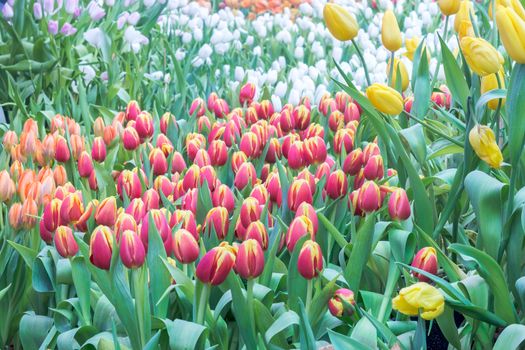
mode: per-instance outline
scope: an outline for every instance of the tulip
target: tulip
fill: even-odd
[[[44,224],[44,220],[41,220],[39,224],[39,233],[42,240],[49,244],[53,241],[53,232],[48,230],[47,229]],[[10,225],[15,229],[18,228],[13,225]],[[14,206],[10,209],[15,208],[15,210],[19,209],[14,207],[16,206]],[[8,214],[11,215],[11,209]],[[9,220],[11,220],[11,217],[9,217]],[[18,204],[20,203],[16,203],[14,204]],[[21,226],[21,221],[20,224]]]
[[[238,172],[242,164],[246,163],[248,158],[247,157],[245,153],[241,151],[237,151],[232,154],[232,158],[231,163],[232,169],[235,174]]]
[[[501,88],[501,90],[505,88],[504,76],[503,71],[500,70],[497,74],[493,74],[485,76],[481,78],[481,94],[484,94],[493,90]],[[492,110],[497,110],[498,106],[502,107],[505,105],[506,99],[505,98],[501,99],[492,99],[487,103],[487,107]]]
[[[226,101],[223,99],[218,98],[215,102],[213,107],[213,111],[217,119],[218,118],[224,118],[229,114],[230,110],[228,105]]]
[[[460,27],[462,22],[471,22],[471,16],[475,21],[476,17],[473,6],[470,0],[462,0],[459,9],[456,14],[454,21],[454,27],[455,31],[459,33],[460,31]]]
[[[22,217],[21,218],[22,226],[27,229],[31,229],[36,223],[36,217],[38,214],[38,206],[35,200],[31,198],[28,198],[23,202],[21,212]]]
[[[117,180],[117,191],[122,200],[124,197],[124,193],[126,194],[127,198],[131,200],[135,198],[140,198],[142,191],[142,186],[139,178],[136,171],[131,171],[126,169],[121,172]]]
[[[483,77],[484,76],[497,73],[501,70],[504,60],[501,54],[488,42],[481,38],[465,37],[461,39],[461,48],[468,65],[475,73]]]
[[[255,96],[256,91],[256,87],[255,84],[248,82],[240,88],[239,99],[240,105],[242,106],[246,104],[250,104]]]
[[[101,201],[97,207],[95,213],[95,220],[98,225],[102,225],[111,227],[115,224],[116,220],[117,212],[117,205],[115,197],[108,197]]]
[[[261,206],[259,202],[256,198],[252,197],[247,197],[242,203],[240,211],[239,220],[240,218],[242,224],[245,228],[248,227],[251,222],[259,220],[262,212]]]
[[[12,198],[16,191],[15,185],[9,174],[6,170],[2,170],[1,172],[0,170],[0,202],[6,202],[10,200]]]
[[[393,309],[397,310],[403,314],[410,316],[416,316],[420,314],[423,319],[431,321],[443,313],[445,304],[443,296],[438,289],[424,282],[418,282],[408,287],[401,289],[398,296],[395,297],[392,301],[392,305]]]
[[[193,212],[186,210],[176,210],[173,214],[170,219],[170,227],[175,228],[180,222],[181,228],[186,230],[192,234],[196,241],[200,240],[199,239],[199,235],[195,218]]]
[[[94,208],[98,206],[98,200],[94,199],[95,200],[90,201],[87,206],[85,210],[78,220],[74,225],[74,228],[78,231],[82,232],[86,232],[88,229],[88,221],[91,217],[93,213],[94,209]]]
[[[143,265],[146,257],[146,254],[144,246],[138,235],[133,231],[129,230],[125,230],[120,238],[120,247],[119,251],[122,262],[126,267],[132,269],[137,268]]]
[[[168,169],[168,165],[167,160],[164,154],[161,149],[157,148],[153,148],[149,154],[149,159],[151,167],[155,176],[162,175],[166,173]]]
[[[213,140],[210,144],[207,152],[210,158],[211,165],[216,166],[221,166],[225,165],[228,159],[228,149],[224,141],[220,140]]]
[[[381,208],[382,204],[382,200],[379,186],[375,182],[371,181],[366,181],[362,186],[359,191],[358,200],[359,204],[358,205],[361,210],[367,213],[375,211]]]
[[[438,5],[441,11],[444,16],[450,16],[455,14],[459,11],[461,2],[460,0],[438,0]]]
[[[172,173],[182,173],[186,168],[186,163],[181,153],[176,151],[171,154],[173,154],[172,163]]]
[[[154,130],[153,120],[151,115],[147,112],[142,111],[144,112],[139,113],[139,114],[136,119],[135,128],[138,134],[141,139],[145,139],[149,138],[153,136]]]
[[[495,136],[493,131],[488,126],[482,125],[475,125],[469,133],[469,141],[471,145],[478,157],[484,161],[493,168],[499,168],[503,161],[503,157],[501,152],[495,140]]]
[[[147,212],[153,209],[159,209],[160,203],[160,198],[159,194],[156,190],[152,188],[145,191],[142,197],[143,202],[145,207],[145,211]]]
[[[128,104],[126,110],[126,118],[128,121],[131,120],[135,121],[137,117],[141,111],[139,105],[137,101],[133,100],[131,100]]]
[[[341,111],[337,110],[330,112],[328,119],[328,125],[330,129],[334,132],[344,127],[344,120],[345,116],[344,115]]]
[[[75,256],[79,249],[78,245],[75,239],[72,231],[70,227],[64,226],[59,226],[56,231],[54,236],[54,240],[55,246],[59,254],[64,258],[69,258]]]
[[[163,241],[167,256],[170,255],[172,243],[172,239],[171,230],[165,215],[163,211],[156,209],[154,209],[144,216],[142,220],[142,224],[140,233],[140,237],[145,248],[147,251],[149,240],[149,234],[158,234]],[[153,220],[153,231],[150,231],[150,215]]]
[[[343,171],[348,174],[352,176],[355,176],[359,171],[363,165],[364,161],[364,157],[363,152],[361,148],[357,148],[348,154],[344,161],[343,166]]]
[[[363,169],[364,169],[363,173],[365,178],[368,180],[374,180],[383,178],[384,174],[383,162],[383,158],[379,155],[375,155],[370,158]]]
[[[330,174],[325,184],[325,189],[329,197],[333,199],[336,199],[342,196],[346,195],[348,188],[348,182],[345,173],[341,170],[338,169]]]
[[[47,230],[52,232],[56,230],[56,229],[60,224],[60,210],[62,202],[59,198],[54,198],[46,204],[43,211],[42,220],[44,226]]]
[[[235,175],[234,181],[234,185],[237,189],[241,190],[245,188],[247,185],[254,186],[257,180],[257,176],[255,168],[252,162],[244,162],[240,167],[238,171]]]
[[[392,193],[388,202],[388,208],[389,214],[393,220],[405,220],[409,218],[411,214],[411,210],[409,201],[405,189],[398,188]]]
[[[89,177],[93,171],[94,168],[93,163],[91,157],[88,152],[84,151],[83,150],[78,159],[78,171],[80,176],[85,178],[89,178]]]
[[[137,232],[138,227],[136,221],[132,215],[124,212],[123,212],[121,213],[120,213],[115,223],[115,234],[117,242],[119,242],[123,232],[127,230],[130,230],[134,232]]]
[[[344,149],[347,154],[353,150],[354,136],[355,132],[351,129],[345,129],[339,129],[334,136],[333,144],[334,148],[334,152],[337,154],[341,154]]]
[[[264,254],[263,250],[258,242],[254,239],[248,239],[239,246],[235,263],[235,271],[242,277],[246,279],[250,279],[255,278],[261,275],[263,271],[264,267]]]
[[[400,49],[402,45],[402,41],[401,34],[395,14],[391,10],[387,10],[384,15],[382,21],[381,37],[383,45],[390,51],[394,52]]]
[[[399,70],[400,77],[401,81],[401,90],[404,91],[407,89],[410,81],[408,75],[407,69],[402,61],[396,58],[394,60],[394,66],[392,71],[393,73],[392,78],[389,86],[395,89],[398,83],[398,78],[397,71]],[[389,71],[390,73],[391,65],[391,60],[389,60],[389,62],[387,66],[387,75]]]
[[[173,240],[173,250],[174,254],[178,261],[184,264],[188,264],[196,261],[199,256],[200,251],[198,242],[195,238],[192,233],[184,229],[180,229],[175,232]]]
[[[9,211],[8,216],[8,220],[11,227],[16,230],[20,228],[22,225],[22,204],[20,203],[13,203],[10,208]],[[51,240],[50,238],[49,241]]]
[[[207,213],[204,226],[210,237],[213,229],[216,234],[218,239],[221,240],[225,238],[228,233],[229,225],[229,217],[228,210],[224,207],[219,206],[213,208]]]
[[[211,160],[209,155],[207,151],[206,150],[201,148],[196,153],[193,161],[195,165],[199,166],[197,167],[202,167],[211,165]]]
[[[406,38],[405,41],[406,52],[404,55],[411,61],[413,61],[415,52],[420,43],[420,38],[418,37],[414,37],[412,38]]]
[[[458,36],[461,41],[464,37],[474,37],[475,35],[474,29],[471,21],[469,20],[463,20],[459,23],[458,28]]]
[[[221,184],[213,191],[212,196],[212,202],[214,206],[222,206],[227,209],[229,213],[233,212],[235,205],[235,201],[233,193],[231,189],[227,185]]]
[[[274,203],[276,203],[278,207],[280,207],[282,203],[282,190],[280,182],[280,179],[278,174],[274,172],[273,172],[268,175],[268,176],[265,182],[265,185],[268,191],[270,198],[270,200]]]
[[[59,162],[63,162],[63,163],[67,162],[70,158],[70,152],[69,147],[65,138],[59,135],[55,136],[55,159]]]
[[[496,22],[502,43],[510,57],[518,63],[525,64],[525,18],[521,18],[516,12],[509,8],[498,6],[496,13]]]
[[[303,244],[298,256],[297,267],[299,272],[305,279],[310,280],[318,276],[320,271],[322,271],[323,267],[323,260],[321,248],[319,244],[312,240],[306,240]]]
[[[306,180],[302,179],[295,179],[292,183],[289,189],[288,194],[288,205],[290,210],[295,212],[301,203],[306,202],[312,205],[313,201],[313,195],[310,186]]]
[[[287,249],[292,253],[297,242],[302,237],[306,235],[311,239],[315,239],[315,233],[313,224],[311,220],[305,215],[297,216],[291,222],[286,235],[286,241]]]
[[[336,290],[333,296],[328,302],[328,308],[330,312],[334,317],[351,316],[353,313],[353,308],[350,308],[346,305],[351,305],[351,306],[355,305],[354,293],[350,290],[345,288],[340,289]]]
[[[236,258],[236,253],[234,248],[225,243],[213,248],[205,254],[198,264],[195,273],[196,277],[203,283],[214,285],[219,285],[225,280],[233,267],[234,267]]]
[[[302,168],[305,164],[304,149],[304,143],[301,141],[296,141],[291,144],[287,155],[288,163],[289,167],[292,169],[298,169]]]
[[[271,138],[269,141],[269,145],[267,153],[265,159],[266,162],[271,164],[276,163],[277,159],[281,159],[282,154],[281,145],[279,142],[279,140],[275,138]]]
[[[253,239],[257,241],[260,245],[263,250],[266,250],[268,247],[268,234],[265,225],[261,221],[257,220],[250,223],[245,232],[244,236],[246,240]]]
[[[89,257],[92,264],[101,269],[109,270],[113,251],[113,240],[112,233],[111,229],[105,226],[98,226],[93,232],[91,236],[90,241]]]
[[[53,171],[53,177],[57,186],[60,186],[66,183],[67,179],[67,173],[63,165],[57,165]],[[92,174],[93,176],[94,172],[92,172]]]
[[[295,129],[295,123],[294,116],[290,110],[288,109],[283,109],[280,114],[279,120],[279,124],[280,128],[283,132],[283,133],[287,133]]]
[[[205,103],[203,99],[201,98],[197,98],[192,101],[192,103],[190,107],[189,114],[190,116],[194,116],[198,118],[204,115],[205,113]]]
[[[136,222],[140,222],[146,213],[144,203],[140,197],[132,199],[128,206],[125,210],[125,213],[130,214],[134,218]]]
[[[140,138],[135,128],[133,127],[126,127],[123,132],[122,136],[122,140],[124,148],[128,150],[132,151],[138,148],[140,144]]]
[[[311,115],[310,111],[306,106],[302,105],[295,107],[292,113],[294,121],[295,121],[295,128],[299,130],[304,130],[310,125]]]
[[[411,266],[419,269],[429,273],[435,275],[437,274],[438,266],[436,251],[433,247],[425,247],[418,251],[413,260]],[[415,272],[412,274],[422,282],[430,282],[430,279],[422,274]]]
[[[65,198],[60,206],[60,214],[61,224],[66,225],[64,224],[71,223],[76,223],[84,212],[84,208],[82,200],[78,191],[70,194]]]
[[[243,153],[245,153],[248,158],[257,158],[261,151],[261,145],[258,138],[256,134],[250,131],[243,134],[240,141],[239,148]]]
[[[354,16],[349,13],[346,9],[339,5],[332,3],[327,3],[324,7],[323,11],[323,15],[325,23],[332,36],[341,41],[345,41],[352,40],[356,37],[359,30],[359,26]]]
[[[366,94],[368,98],[375,108],[381,112],[386,114],[393,115],[398,115],[403,111],[404,105],[402,96],[394,89],[383,84],[378,83],[374,83],[366,89]]]

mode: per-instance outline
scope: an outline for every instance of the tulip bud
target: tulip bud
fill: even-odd
[[[146,254],[144,246],[138,235],[133,231],[129,230],[125,230],[120,238],[120,247],[119,251],[122,262],[126,267],[131,269],[139,267],[143,265],[145,260]]]
[[[270,200],[274,203],[276,203],[278,207],[280,207],[282,203],[282,190],[280,182],[279,176],[277,173],[273,172],[268,175],[268,177],[265,182],[265,185],[268,191],[270,198]]]
[[[187,168],[186,163],[181,153],[180,153],[176,151],[174,153],[173,151],[172,166],[172,173],[181,173]]]
[[[256,240],[252,239],[248,239],[239,246],[237,255],[235,263],[235,271],[242,277],[246,279],[250,279],[255,278],[262,274],[264,267],[264,254],[263,250],[260,245]]]
[[[509,8],[501,6],[498,6],[496,13],[496,21],[498,30],[504,47],[510,57],[518,63],[525,64],[525,17],[520,17],[518,13]]]
[[[298,271],[305,279],[309,280],[314,278],[318,276],[320,271],[322,271],[323,267],[323,260],[321,248],[315,241],[311,240],[304,241],[304,243],[299,253],[297,264]]]
[[[80,155],[78,159],[78,171],[80,176],[85,178],[89,178],[94,169],[93,164],[91,157],[88,152],[84,151],[80,154]]]
[[[404,189],[399,188],[392,193],[388,202],[388,208],[389,214],[393,220],[405,220],[410,217],[411,211],[410,204],[406,193]]]
[[[60,206],[60,222],[63,226],[69,223],[76,223],[80,218],[84,211],[83,203],[81,198],[79,192],[75,192],[70,194],[65,198]]]
[[[249,82],[244,85],[240,88],[239,99],[240,105],[243,106],[246,104],[250,104],[252,101],[254,97],[256,92],[256,88],[255,84]]]
[[[18,137],[16,133],[12,130],[9,130],[5,132],[3,139],[3,145],[6,150],[8,152],[15,147],[18,143]]]
[[[59,186],[63,185],[66,183],[67,179],[67,173],[65,169],[62,165],[58,165],[54,168],[53,173],[53,177],[56,185]],[[94,173],[93,171],[92,174]]]
[[[175,232],[173,243],[173,250],[174,254],[178,261],[184,264],[188,264],[196,261],[199,256],[200,251],[198,242],[192,234],[188,231],[184,229],[180,229]]]
[[[59,254],[64,258],[69,258],[75,256],[79,249],[71,228],[64,226],[59,226],[56,231],[54,236],[54,240],[55,246]]]
[[[244,234],[245,239],[247,240],[251,239],[255,240],[259,243],[263,250],[266,250],[268,247],[268,234],[265,226],[261,221],[257,220],[250,223],[246,230]]]
[[[289,149],[287,153],[288,164],[291,169],[299,169],[303,167],[304,167],[305,163],[304,154],[304,143],[301,141],[296,141],[291,144]]]
[[[436,251],[433,247],[425,247],[418,251],[413,260],[411,266],[425,271],[431,274],[435,275],[437,274],[438,266]],[[418,278],[422,282],[430,282],[429,278],[419,273],[413,272],[414,277]]]
[[[128,150],[132,151],[138,148],[140,144],[140,138],[135,128],[133,127],[126,127],[123,132],[122,136],[122,140],[124,148]]]
[[[196,153],[193,161],[195,165],[199,166],[197,167],[202,167],[211,165],[211,161],[210,157],[208,153],[205,149],[199,149]]]
[[[318,219],[317,214],[314,207],[310,204],[306,202],[302,202],[299,206],[296,212],[295,217],[303,216],[303,215],[307,217],[312,222],[313,228],[313,232],[314,236],[317,232],[318,228]]]
[[[111,229],[105,226],[98,226],[93,232],[90,239],[90,244],[89,255],[91,263],[100,269],[109,270],[113,251],[113,240],[112,233]]]
[[[16,230],[20,228],[22,225],[22,216],[23,218],[22,209],[22,204],[20,203],[13,203],[10,209],[9,210],[8,217],[9,223],[12,228]]]
[[[323,11],[323,15],[325,23],[332,36],[341,41],[347,41],[352,40],[356,37],[359,30],[359,26],[354,16],[349,13],[346,9],[341,6],[334,3],[327,3],[324,7]]]
[[[49,231],[54,232],[60,224],[60,211],[62,200],[57,198],[53,198],[50,202],[46,204],[43,211],[42,220],[44,227]]]
[[[131,100],[128,104],[126,110],[126,118],[128,121],[131,120],[135,121],[137,117],[141,111],[139,105],[137,101],[133,100]]]
[[[149,159],[153,173],[155,176],[162,175],[166,173],[168,169],[168,165],[167,160],[164,154],[161,149],[157,148],[153,148],[150,153],[149,155]]]
[[[325,189],[329,197],[333,199],[336,199],[342,196],[346,195],[348,188],[348,182],[345,173],[341,170],[336,170],[330,174],[325,184]]]
[[[97,161],[98,162],[102,162],[105,160],[107,152],[106,149],[106,145],[104,141],[101,137],[96,137],[93,142],[92,152],[91,152],[93,160]]]
[[[123,232],[127,230],[130,230],[134,232],[137,232],[138,227],[136,221],[133,216],[127,213],[123,212],[124,213],[120,213],[115,223],[115,234],[117,242],[119,242]]]
[[[471,23],[471,16],[475,21],[476,17],[473,6],[470,0],[462,0],[460,4],[459,9],[456,13],[454,21],[454,27],[455,31],[459,33],[460,31],[460,26],[462,22],[466,22]]]
[[[39,224],[39,233],[42,240],[49,244],[53,241],[53,232],[47,230],[47,229],[44,224],[45,223],[42,219]],[[15,208],[15,210],[19,209],[14,206],[10,208],[12,209]],[[11,224],[11,227],[12,225],[14,229],[18,229],[17,228]],[[11,209],[8,214],[11,215]],[[11,220],[11,217],[8,218]],[[14,204],[18,204],[20,203],[16,203]],[[21,226],[21,221],[20,224]]]
[[[161,210],[154,209],[144,216],[142,220],[142,224],[140,233],[140,237],[145,248],[147,251],[149,240],[149,234],[159,234],[164,244],[165,249],[167,255],[170,255],[172,243],[171,241],[172,239],[171,230],[165,215]],[[150,216],[152,217],[153,223],[154,231],[150,232]]]
[[[195,274],[198,279],[203,283],[214,285],[219,285],[225,280],[235,264],[236,256],[235,249],[226,243],[212,249],[206,253],[198,263]]]
[[[469,133],[469,141],[471,145],[478,157],[484,161],[493,168],[499,168],[503,161],[503,157],[499,148],[495,140],[495,136],[493,131],[487,126],[477,124],[479,125],[474,126]]]
[[[363,171],[364,177],[368,180],[373,180],[382,179],[384,175],[383,158],[379,155],[374,155],[369,159],[364,168],[364,173]]]
[[[192,211],[184,210],[176,210],[173,214],[170,219],[170,226],[173,228],[180,224],[182,229],[184,229],[191,233],[197,242],[199,239],[199,234],[197,230],[197,226],[195,216]]]
[[[295,212],[301,203],[306,202],[312,205],[313,201],[313,195],[309,185],[307,181],[303,179],[295,179],[292,183],[289,189],[288,194],[288,205],[290,210]]]
[[[76,223],[74,223],[74,228],[78,231],[82,232],[86,232],[88,229],[88,221],[91,217],[95,209],[98,205],[98,199],[97,201],[96,199],[89,202],[85,210],[80,217]]]
[[[216,166],[221,166],[225,165],[228,159],[228,150],[226,145],[224,141],[220,140],[213,140],[210,144],[208,150],[208,154],[210,159],[211,165]]]
[[[381,208],[382,204],[380,189],[375,182],[371,181],[366,181],[362,186],[359,191],[359,199],[358,197],[359,204],[359,208],[366,213],[370,213],[377,210]]]
[[[207,233],[211,236],[213,229],[216,234],[218,239],[221,240],[225,238],[228,232],[229,226],[229,217],[228,210],[224,207],[213,207],[208,213],[207,213],[204,226]]]
[[[328,308],[331,314],[335,317],[350,316],[353,314],[354,310],[346,306],[345,304],[351,305],[355,305],[354,293],[350,290],[345,288],[340,289],[336,290],[332,298],[328,302]]]
[[[117,213],[117,206],[115,197],[108,197],[101,201],[97,208],[95,212],[95,220],[98,225],[102,225],[106,226],[111,227],[115,224]]]
[[[461,2],[460,0],[438,0],[438,4],[442,14],[445,16],[450,16],[456,14],[459,10]]]
[[[228,105],[227,102],[223,99],[218,98],[215,102],[213,108],[213,113],[215,114],[216,118],[224,118],[229,114],[230,110]]]
[[[63,162],[63,163],[67,162],[70,158],[70,152],[69,147],[65,138],[59,135],[55,135],[55,159],[59,162]]]
[[[204,115],[205,113],[205,104],[203,99],[201,98],[197,98],[192,101],[192,103],[190,107],[189,114],[190,116],[194,116],[198,118]]]
[[[122,200],[124,197],[124,191],[127,197],[127,198],[131,200],[135,198],[140,198],[142,193],[142,186],[139,178],[136,172],[132,171],[126,169],[121,172],[117,180],[117,191]]]
[[[237,189],[242,190],[248,185],[254,186],[257,180],[257,176],[255,168],[252,162],[244,162],[240,167],[238,171],[235,175],[234,181],[234,185]]]
[[[10,200],[16,192],[15,185],[9,174],[6,170],[2,170],[1,172],[0,170],[0,202],[6,202]]]
[[[466,61],[473,72],[483,77],[484,76],[497,73],[501,70],[504,60],[501,54],[488,42],[481,38],[465,37],[461,39],[460,45]]]
[[[252,197],[247,197],[243,202],[241,206],[239,218],[241,220],[242,224],[245,228],[248,227],[251,222],[259,220],[262,212],[261,206],[259,202],[256,198]]]
[[[366,89],[366,95],[374,107],[381,112],[387,114],[392,115],[396,115],[400,114],[403,110],[404,106],[403,99],[399,92],[392,88],[383,84],[378,83],[374,83]]]
[[[395,14],[391,10],[387,10],[384,14],[382,21],[381,38],[383,44],[388,51],[394,52],[400,49],[402,45],[402,41],[401,34]]]
[[[140,197],[132,199],[125,211],[125,213],[132,215],[136,222],[140,222],[146,213],[144,203]]]
[[[266,162],[271,164],[275,163],[278,159],[280,159],[282,155],[281,146],[278,139],[272,137],[269,141],[269,145],[267,153],[265,159]]]
[[[308,126],[310,124],[311,116],[310,110],[305,106],[303,105],[299,105],[292,111],[294,122],[295,120],[295,128],[299,130],[305,130]]]
[[[151,115],[147,112],[142,111],[137,117],[136,120],[135,128],[138,134],[141,139],[145,139],[149,138],[153,136],[154,130],[153,120]]]
[[[213,191],[212,196],[212,202],[215,207],[219,206],[223,206],[227,209],[229,213],[233,212],[235,205],[235,201],[233,193],[231,189],[226,185],[222,184]]]
[[[315,233],[313,224],[311,220],[306,216],[302,215],[300,216],[296,216],[291,222],[286,235],[286,241],[287,249],[292,253],[297,242],[301,238],[306,235],[311,239],[315,239]]]
[[[352,176],[355,176],[359,171],[363,165],[364,161],[363,160],[364,156],[362,151],[361,148],[357,148],[348,154],[344,161],[343,166],[343,171],[348,174]]]
[[[354,131],[350,129],[339,129],[334,136],[333,144],[334,146],[334,152],[341,155],[343,148],[347,154],[353,150],[354,136]]]
[[[398,79],[401,79],[401,91],[405,91],[408,87],[410,81],[407,70],[403,62],[395,57],[394,64],[392,78],[389,86],[395,89],[397,85]],[[387,75],[390,71],[391,61],[390,59],[386,69]],[[399,69],[399,78],[397,72]]]

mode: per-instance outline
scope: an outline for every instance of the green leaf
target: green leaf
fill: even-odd
[[[356,340],[342,334],[331,331],[333,330],[328,330],[328,334],[331,342],[333,346],[334,350],[365,350],[369,349],[369,348],[361,344]]]
[[[357,341],[365,347],[363,348],[372,349],[377,349],[377,331],[373,324],[365,317],[360,319],[354,327],[352,331],[351,338]]]
[[[203,349],[206,339],[208,331],[205,327],[196,323],[178,319],[173,321],[166,319],[164,321],[169,338],[169,345],[171,350],[184,350]]]
[[[270,343],[274,336],[291,327],[295,325],[299,325],[300,320],[298,315],[293,311],[286,311],[280,315],[278,319],[269,327],[265,333],[265,339],[267,343]]]
[[[352,237],[353,248],[351,254],[344,271],[344,275],[351,290],[356,291],[360,291],[359,287],[361,280],[362,274],[370,256],[372,248],[373,236],[376,218],[374,214],[370,214],[366,216],[362,225],[357,232],[356,237]]]
[[[298,301],[299,311],[299,315],[300,323],[299,321],[300,330],[299,335],[300,337],[301,349],[313,350],[317,349],[314,335],[308,319],[308,316],[306,312],[305,307],[301,299],[299,299]]]
[[[28,247],[19,244],[12,241],[7,241],[22,257],[27,266],[31,269],[33,268],[33,263],[37,256],[38,252]]]
[[[483,107],[490,101],[496,99],[502,99],[506,98],[507,94],[507,90],[503,89],[495,89],[489,91],[482,95],[480,97],[476,104],[475,108],[477,117],[478,116],[482,116],[483,111]]]
[[[431,95],[430,78],[427,56],[427,51],[425,47],[422,50],[420,58],[418,62],[417,71],[417,75],[415,76],[414,91],[414,101],[412,109],[413,112],[416,117],[424,117],[429,109]]]
[[[525,326],[520,324],[512,324],[505,328],[501,333],[498,338],[498,339],[494,345],[493,350],[507,350],[516,349],[520,348],[520,346],[525,340]]]
[[[461,344],[460,339],[454,318],[454,314],[453,310],[449,307],[445,306],[444,312],[438,317],[436,319],[437,322],[441,331],[449,343],[457,349],[461,349]]]
[[[30,312],[23,315],[20,321],[19,332],[20,341],[24,349],[38,349],[44,341],[50,330],[53,324],[53,319],[47,316],[35,315],[34,312]]]
[[[525,141],[525,124],[522,119],[525,108],[525,94],[522,93],[525,91],[525,64],[515,64],[512,73],[508,90],[506,105],[508,123],[510,126],[509,131],[508,145],[511,163],[513,168],[517,166],[520,157],[523,151],[523,145]]]
[[[452,95],[459,103],[465,111],[468,107],[467,105],[467,101],[469,94],[469,88],[464,76],[457,62],[452,53],[449,49],[446,43],[445,43],[440,36],[440,40],[442,56],[447,85],[450,90]]]
[[[297,265],[299,254],[304,242],[309,239],[308,235],[305,235],[298,240],[294,248],[288,267],[287,285],[288,295],[288,305],[290,309],[299,313],[298,304],[298,299],[302,298],[305,301],[307,282],[301,275],[298,270]]]
[[[399,132],[402,137],[408,144],[411,150],[418,162],[422,165],[426,162],[427,154],[427,147],[422,124],[417,124],[413,126],[406,129],[404,129]]]

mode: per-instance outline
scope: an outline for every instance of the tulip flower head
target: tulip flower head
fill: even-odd
[[[325,23],[328,29],[333,36],[337,39],[341,41],[347,41],[352,40],[356,37],[359,30],[359,26],[356,20],[353,15],[349,13],[346,9],[339,5],[332,3],[327,3],[324,7],[323,11],[323,15]]]
[[[374,83],[366,89],[366,94],[368,98],[374,107],[381,112],[387,114],[392,115],[396,115],[400,114],[403,110],[404,106],[404,102],[402,97],[400,93],[394,89],[390,87],[383,84],[378,83]]]
[[[499,168],[503,161],[503,157],[501,151],[498,146],[495,140],[495,136],[493,131],[487,126],[477,124],[479,125],[474,126],[469,133],[469,141],[471,145],[478,157],[484,161],[493,168]]]
[[[55,246],[58,252],[61,256],[65,258],[69,258],[75,256],[79,249],[76,241],[73,235],[71,228],[64,226],[59,226],[56,231],[54,236],[54,240]]]
[[[319,244],[312,240],[306,240],[303,244],[298,257],[298,268],[299,272],[305,279],[309,280],[317,277],[323,268],[323,258],[321,248]]]
[[[415,256],[412,262],[412,266],[425,271],[433,275],[437,274],[438,266],[436,251],[433,247],[426,247],[419,250]],[[412,274],[422,282],[430,282],[430,279],[422,274],[415,272]]]
[[[350,289],[343,288],[336,290],[332,298],[328,302],[328,308],[330,312],[334,317],[351,316],[353,313],[353,308],[347,306],[355,305],[354,293]]]
[[[213,248],[204,255],[198,264],[195,273],[197,278],[202,282],[207,284],[216,285],[223,283],[234,266],[236,259],[236,250],[231,246],[224,242],[217,247]]]
[[[255,278],[262,274],[264,267],[264,253],[262,248],[257,240],[253,239],[248,239],[239,246],[236,258],[235,265],[235,271],[242,277],[246,279],[250,279]]]
[[[389,51],[394,52],[400,49],[402,45],[402,39],[401,34],[397,20],[393,11],[387,10],[384,14],[382,21],[382,26],[381,33],[382,43]]]
[[[410,316],[417,316],[419,313],[423,319],[428,320],[434,319],[443,313],[444,309],[444,297],[438,289],[424,282],[418,282],[408,287],[401,289],[398,296],[395,297],[392,301],[392,307],[403,314]]]
[[[501,70],[504,60],[501,54],[488,42],[482,38],[464,37],[460,42],[462,51],[467,62],[472,71],[473,71],[480,76],[484,76],[497,73]]]

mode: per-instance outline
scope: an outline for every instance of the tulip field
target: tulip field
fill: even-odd
[[[407,349],[524,349],[525,343],[525,0],[198,0],[3,0],[0,9],[0,349],[99,349],[104,350],[227,349]]]

